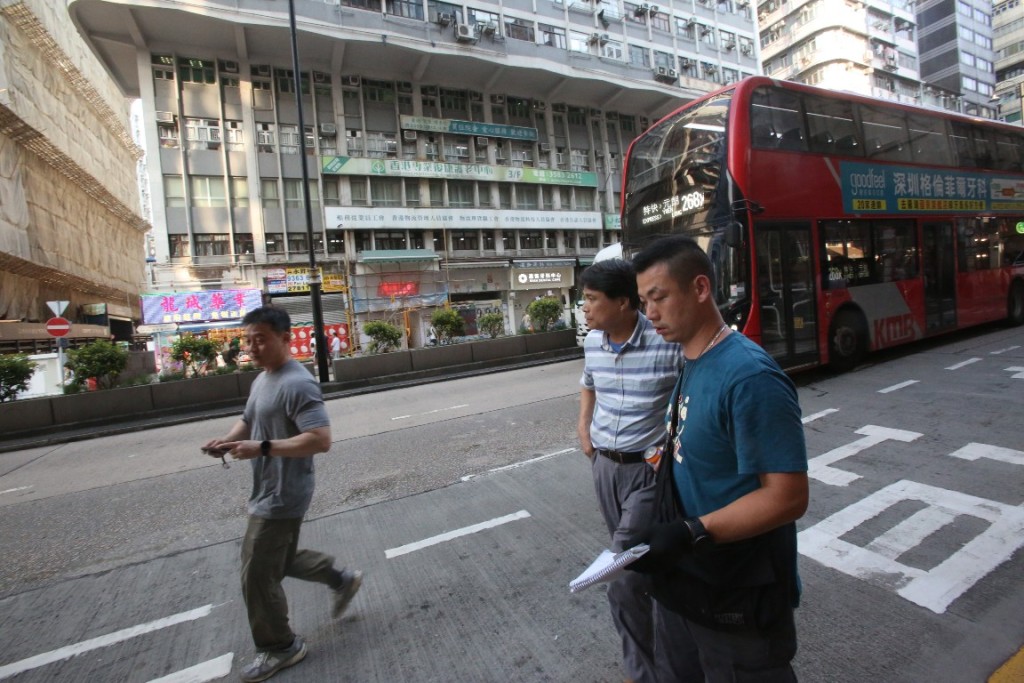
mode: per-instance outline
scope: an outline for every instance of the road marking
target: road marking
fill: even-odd
[[[972,442],[950,454],[951,456],[971,461],[977,460],[981,457],[1013,464],[1024,466],[1024,452],[996,446]]]
[[[157,679],[153,679],[148,683],[203,683],[225,677],[231,672],[233,660],[233,652],[222,656],[179,671]]]
[[[863,438],[845,445],[841,446],[809,460],[808,476],[830,485],[846,486],[862,476],[847,471],[832,467],[833,463],[852,456],[866,449],[888,440],[894,440],[907,443],[920,438],[923,434],[907,431],[888,428],[872,425],[867,425],[854,433],[864,435]]]
[[[811,422],[821,418],[838,411],[838,409],[833,409],[829,408],[819,412],[806,417],[802,418],[802,423],[807,424]]]
[[[880,390],[876,393],[890,393],[906,387],[910,386],[919,382],[919,380],[909,380]]]
[[[1017,345],[1014,345],[1003,349],[992,351],[991,350],[990,355],[999,355],[1006,352],[1018,349],[1021,346]]]
[[[486,472],[487,474],[509,470],[548,459],[552,457],[577,450],[577,448],[567,448],[558,451],[523,461],[500,467],[491,469]],[[461,477],[461,481],[467,481],[480,475],[472,474]]]
[[[0,491],[0,495],[26,490],[32,489],[34,487],[31,485],[25,486],[14,488],[9,489],[2,491]]]
[[[210,604],[205,606],[146,623],[138,625],[34,656],[0,667],[0,681],[29,670],[74,657],[87,652],[105,647],[154,631],[166,628],[181,623],[195,620],[209,615],[217,605]]]
[[[997,567],[1011,558],[1024,543],[1024,508],[906,480],[901,480],[862,499],[798,534],[798,546],[801,553],[824,565],[888,590],[892,590],[905,599],[939,614],[944,613],[950,604]],[[904,552],[923,543],[959,516],[983,519],[989,523],[986,529],[965,544],[960,545],[943,561],[929,570],[900,563],[896,558]],[[904,501],[914,501],[926,505],[863,547],[843,540],[844,535]]]
[[[1024,367],[1010,367],[1005,369],[1005,371],[1009,372],[1013,372],[1017,374],[1012,375],[1012,378],[1024,379]]]
[[[526,518],[531,517],[530,513],[523,509],[515,513],[451,531],[385,551],[385,558],[390,559],[464,536]]]
[[[956,370],[966,366],[982,360],[982,358],[974,357],[961,362],[945,368],[947,370]]]
[[[989,678],[987,683],[1018,683],[1024,679],[1024,648],[1021,648],[1017,653],[1006,662]]]
[[[445,411],[468,407],[468,404],[457,405],[433,410],[417,414],[410,414],[398,416],[390,418],[392,421],[406,419],[439,413]]]

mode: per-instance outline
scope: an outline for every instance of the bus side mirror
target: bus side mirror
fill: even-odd
[[[725,241],[727,245],[732,248],[740,248],[743,244],[743,224],[734,221],[725,227]]]

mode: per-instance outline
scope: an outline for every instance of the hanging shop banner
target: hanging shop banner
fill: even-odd
[[[265,280],[268,294],[301,293],[309,292],[309,277],[310,269],[306,267],[290,267],[288,268],[270,268],[266,270]],[[321,268],[317,268],[321,273],[323,292],[345,292],[346,288],[343,275],[339,273],[323,273]]]
[[[440,178],[535,184],[552,184],[585,187],[598,187],[597,173],[592,172],[469,163],[458,163],[393,159],[373,159],[361,157],[325,156],[320,158],[323,174]]]
[[[530,141],[536,141],[538,137],[537,128],[449,119],[443,119],[419,116],[401,115],[400,120],[401,129],[430,132],[462,134],[466,135],[505,138]]]
[[[566,211],[418,208],[325,207],[326,224],[334,229],[366,229],[386,227],[435,230],[496,229],[601,230],[603,216],[600,212]]]
[[[241,319],[248,312],[262,306],[262,292],[258,289],[242,289],[238,290],[207,290],[191,292],[144,295],[140,298],[144,324],[155,325],[169,323],[208,322]]]

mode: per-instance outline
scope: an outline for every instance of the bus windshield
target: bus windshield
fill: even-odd
[[[635,141],[629,155],[622,226],[633,247],[640,246],[654,236],[682,232],[730,221],[729,204],[721,182],[726,150],[726,130],[731,91],[712,98],[704,103],[676,114],[652,128]]]

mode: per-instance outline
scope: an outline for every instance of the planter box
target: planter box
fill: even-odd
[[[238,376],[234,374],[220,375],[186,379],[150,385],[152,392],[152,409],[176,408],[236,399],[240,397]]]
[[[523,335],[526,341],[526,352],[530,354],[567,348],[576,346],[576,331],[573,329],[566,329],[553,332]]]
[[[336,381],[346,381],[372,379],[383,376],[412,372],[412,364],[408,351],[397,351],[389,353],[342,359],[334,362],[334,370]]]
[[[470,345],[472,349],[472,361],[477,362],[484,362],[524,355],[526,351],[526,335],[502,337],[491,340],[483,340],[474,342]]]
[[[11,401],[0,404],[0,433],[11,433],[24,430],[52,427],[55,423],[53,416],[53,403],[50,397],[35,398]]]
[[[412,371],[434,370],[440,368],[456,366],[473,362],[472,343],[463,343],[440,346],[429,348],[415,349],[408,352],[411,362]]]
[[[52,397],[54,424],[61,425],[126,417],[147,412],[154,408],[153,395],[150,390],[152,385],[139,386],[79,393],[56,397]]]

